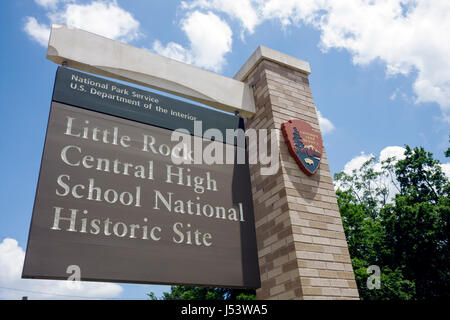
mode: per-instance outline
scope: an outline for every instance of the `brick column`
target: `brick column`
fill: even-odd
[[[250,169],[254,204],[259,263],[262,286],[257,291],[258,299],[358,299],[359,297],[331,176],[325,151],[323,154],[319,169],[315,175],[308,176],[302,172],[290,154],[282,136],[280,136],[280,169],[277,174],[269,176],[260,175],[260,164],[251,165]],[[234,77],[251,85],[254,91],[256,114],[245,123],[247,128],[281,129],[281,124],[291,119],[299,119],[307,121],[314,128],[320,130],[316,111],[310,89],[308,78],[310,71],[308,63],[264,47],[259,47]]]

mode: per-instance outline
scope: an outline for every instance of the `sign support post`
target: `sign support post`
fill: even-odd
[[[250,169],[255,215],[257,243],[262,287],[256,291],[258,299],[358,299],[359,297],[331,176],[325,151],[323,151],[319,169],[314,175],[308,176],[298,166],[281,136],[280,141],[280,169],[276,175],[260,175],[260,164],[250,165]],[[245,82],[253,88],[257,113],[246,121],[246,128],[265,129],[281,129],[281,124],[294,119],[306,121],[316,130],[320,130],[317,114],[311,94],[308,78],[310,71],[308,63],[264,47],[259,47],[236,75],[235,79]]]

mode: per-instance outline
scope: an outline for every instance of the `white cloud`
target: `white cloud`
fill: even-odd
[[[85,30],[113,39],[124,41],[130,41],[139,37],[139,22],[135,20],[131,13],[119,7],[116,1],[111,1],[107,2],[101,1],[94,1],[87,5],[75,4],[68,4],[64,10],[51,14],[50,17],[53,22],[60,23],[64,23],[71,26]]]
[[[78,0],[34,0],[36,4],[46,9],[53,10],[55,10],[60,4],[69,3],[69,2],[73,3],[77,1]]]
[[[428,102],[435,102],[439,104],[443,113],[442,120],[450,122],[450,54],[450,42],[447,37],[450,32],[450,0],[350,0],[344,1],[322,0],[246,0],[237,5],[237,1],[216,0],[212,1],[194,0],[181,5],[186,9],[195,7],[222,12],[240,21],[244,29],[252,33],[257,25],[269,20],[279,21],[283,26],[307,24],[321,31],[321,47],[325,50],[333,48],[348,50],[352,55],[354,64],[365,65],[379,59],[385,63],[387,75],[404,75],[413,74],[415,81],[413,87],[417,103]]]
[[[358,169],[366,162],[372,157],[375,156],[372,154],[366,155],[363,151],[360,155],[353,158],[345,164],[344,169],[343,171],[347,174],[351,174],[353,170],[357,170]]]
[[[48,12],[48,16],[51,22],[47,25],[39,23],[34,17],[28,17],[24,29],[31,37],[42,45],[47,47],[49,33],[50,23],[58,23],[65,24],[91,32],[113,39],[127,42],[135,39],[140,36],[139,29],[139,22],[127,11],[121,8],[116,1],[94,1],[88,4],[68,3],[59,10]],[[58,1],[48,1],[47,9],[52,9],[51,4],[57,5]]]
[[[441,166],[442,170],[448,179],[450,180],[450,163],[444,163],[446,164],[441,164]]]
[[[399,92],[399,89],[398,88],[391,94],[390,99],[390,100],[394,100],[396,99]]]
[[[379,156],[375,158],[377,160],[368,167],[376,172],[382,172],[382,162],[390,158],[394,158],[394,163],[405,158],[404,154],[405,148],[398,146],[389,146],[381,150]],[[388,192],[386,200],[389,201],[393,198],[398,191],[398,187],[394,181],[392,180],[396,178],[389,175],[380,175],[375,181],[371,187],[373,188],[379,187],[383,187],[387,188]],[[355,157],[346,163],[343,170],[346,174],[351,175],[353,171],[360,169],[363,164],[375,156],[372,154],[366,155],[365,153],[361,153],[361,155]],[[346,187],[339,183],[335,183],[335,188],[340,188],[345,189]],[[362,180],[359,182],[363,182]]]
[[[405,153],[406,149],[402,147],[398,146],[388,146],[381,150],[379,155],[374,163],[368,167],[372,169],[376,172],[382,172],[382,162],[390,158],[394,158],[394,163],[405,158],[404,151]],[[353,170],[358,170],[366,162],[374,156],[373,154],[367,155],[365,153],[361,153],[361,155],[355,157],[346,163],[343,170],[346,174],[351,175]],[[391,179],[395,178],[388,175],[385,176],[381,175],[376,182],[377,186],[386,186],[389,192],[387,199],[390,200],[398,193],[398,185],[397,187]],[[441,164],[442,170],[450,180],[450,163]],[[345,188],[341,183],[335,183],[335,188]]]
[[[56,7],[61,0],[35,0],[35,3],[45,8],[49,8],[52,9],[56,8]]]
[[[33,17],[26,17],[26,21],[24,25],[23,29],[32,39],[36,41],[41,45],[46,47],[48,45],[48,41],[50,33],[50,29],[48,25],[38,23],[36,19]]]
[[[7,299],[21,299],[22,296],[27,296],[31,299],[76,299],[76,297],[97,298],[111,298],[118,297],[123,290],[121,286],[113,283],[87,282],[81,282],[77,285],[70,281],[45,280],[21,279],[21,275],[24,261],[25,254],[24,250],[20,247],[15,239],[5,238],[0,244],[0,288],[0,298]]]
[[[380,163],[381,162],[386,160],[389,158],[394,158],[398,161],[399,160],[403,160],[405,157],[404,153],[406,150],[405,148],[398,146],[388,146],[381,150],[378,158]]]
[[[342,48],[351,52],[353,56],[353,63],[362,65],[367,64],[377,59],[384,61],[386,65],[386,71],[388,75],[418,73],[413,86],[418,102],[438,102],[444,114],[450,113],[450,62],[448,58],[450,54],[450,42],[446,33],[450,28],[450,2],[445,0],[423,1],[401,0],[389,1],[383,0],[370,2],[359,0],[354,1],[336,1],[330,2],[327,13],[317,25],[322,31],[321,41],[323,48]]]
[[[259,11],[262,18],[261,20],[270,20],[268,19],[279,20],[283,27],[293,24],[297,24],[301,22],[308,23],[315,23],[320,16],[321,13],[328,7],[327,0],[270,0],[266,1],[262,0],[263,1],[256,1],[258,6],[257,10]]]
[[[181,8],[187,12],[186,16],[181,22],[181,27],[188,37],[190,45],[186,47],[171,41],[165,46],[158,41],[153,42],[153,51],[215,71],[220,71],[225,63],[225,54],[231,51],[232,33],[227,23],[210,11],[223,13],[232,19],[239,21],[243,32],[254,33],[257,26],[266,21],[278,21],[284,27],[292,25],[299,26],[306,24],[321,31],[320,45],[325,51],[334,48],[348,50],[352,55],[354,64],[365,65],[377,60],[385,62],[387,75],[412,75],[415,79],[413,86],[416,103],[436,102],[440,106],[443,114],[442,121],[450,122],[450,42],[447,37],[450,32],[450,2],[446,0],[353,0],[343,1],[321,0],[194,0],[182,2]],[[50,10],[64,3],[64,8],[48,13],[51,22],[65,23],[115,39],[126,41],[130,41],[139,37],[139,22],[128,12],[120,7],[115,0],[105,1],[96,0],[88,4],[79,4],[74,0],[35,0],[38,4]],[[24,29],[30,36],[44,46],[48,27],[29,16]],[[398,98],[398,92],[394,92],[389,98],[393,99]]]
[[[195,0],[189,3],[182,1],[182,8],[192,10],[190,9],[199,8],[208,10],[212,10],[221,11],[227,13],[231,17],[237,19],[241,24],[244,29],[251,34],[254,33],[255,28],[260,22],[258,15],[253,5],[251,0],[214,0],[210,1],[204,0]]]
[[[367,155],[363,152],[362,151],[360,155],[353,158],[348,162],[345,164],[343,172],[348,175],[352,175],[353,170],[358,170],[362,165],[373,157],[374,157],[373,154]],[[335,190],[339,189],[343,190],[347,190],[349,186],[345,183],[341,183],[341,181],[333,180]]]
[[[184,47],[177,43],[171,42],[168,43],[166,47],[165,48],[159,40],[155,40],[153,44],[153,50],[159,54],[167,57],[173,59],[190,64],[192,63],[192,55],[190,51],[184,48]]]
[[[182,29],[188,36],[191,46],[192,53],[194,57],[196,65],[214,70],[219,71],[225,62],[224,57],[225,54],[231,51],[232,39],[232,32],[227,23],[214,14],[210,12],[206,14],[197,11],[193,11],[182,23]]]
[[[332,122],[328,119],[322,116],[321,112],[317,110],[317,113],[320,127],[321,131],[322,134],[325,135],[332,132],[335,128]]]
[[[154,41],[153,50],[158,53],[172,58],[196,65],[200,67],[214,71],[219,72],[225,64],[225,60],[224,56],[231,51],[232,41],[232,31],[228,24],[216,15],[210,12],[206,13],[195,11],[188,14],[181,22],[181,28],[186,34],[191,45],[188,50],[179,44],[171,42],[165,47],[158,41]]]

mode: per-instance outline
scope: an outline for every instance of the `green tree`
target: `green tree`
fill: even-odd
[[[357,283],[362,299],[425,299],[450,296],[450,253],[449,249],[450,183],[443,173],[438,161],[433,158],[432,154],[421,148],[411,148],[406,145],[405,158],[396,162],[391,158],[377,164],[376,158],[371,158],[359,168],[348,174],[341,172],[335,175],[336,192]],[[381,288],[377,290],[368,290],[366,283],[369,275],[366,268],[371,265],[378,265],[381,269]]]
[[[416,298],[423,299],[442,297],[450,297],[450,246],[449,242],[450,232],[449,224],[450,220],[450,183],[443,173],[438,161],[432,158],[432,154],[427,152],[422,148],[411,149],[408,145],[405,152],[406,158],[398,162],[396,166],[396,172],[401,191],[395,198],[393,203],[384,207],[381,211],[387,235],[387,243],[391,250],[391,255],[386,258],[386,262],[395,267],[402,267],[405,278],[414,279],[416,288]]]
[[[450,148],[449,146],[445,152],[445,156],[447,157],[450,157]],[[450,141],[450,134],[449,136],[449,143]]]
[[[255,290],[245,290],[225,288],[202,287],[196,286],[171,286],[171,292],[164,292],[161,298],[163,300],[228,300],[232,301],[239,300],[256,300]],[[149,295],[150,299],[155,300],[157,299],[152,291]]]

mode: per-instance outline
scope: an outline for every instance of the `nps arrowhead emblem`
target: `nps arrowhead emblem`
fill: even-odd
[[[323,144],[320,132],[313,129],[311,125],[302,120],[290,120],[287,122],[282,124],[281,127],[286,143],[291,154],[294,158],[301,169],[308,175],[313,175],[318,170],[322,154]]]

